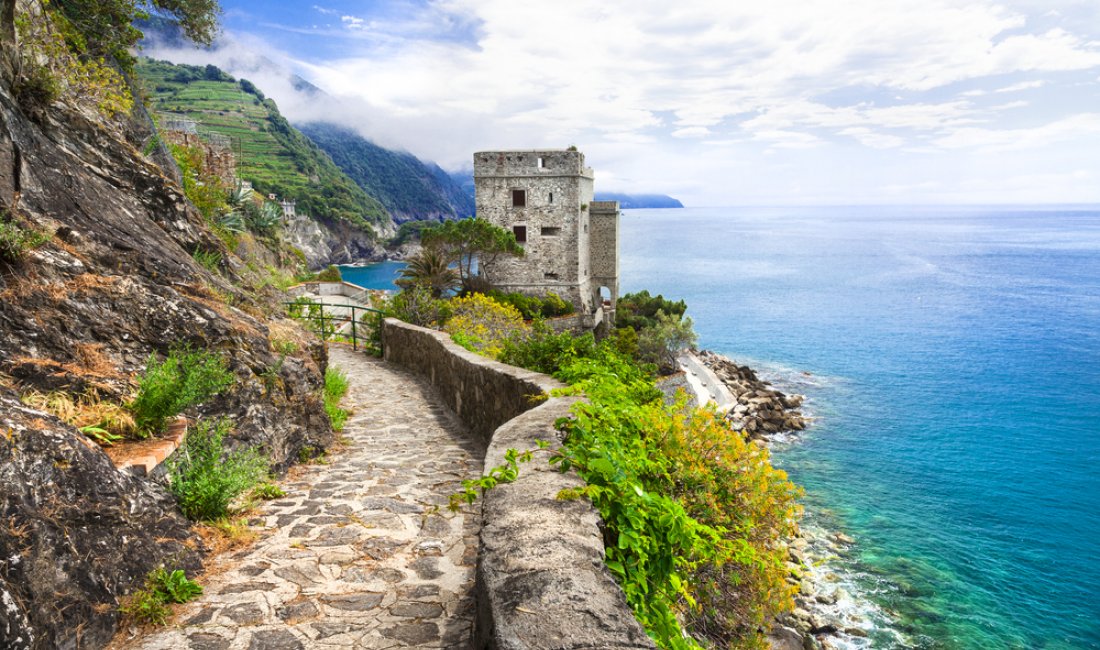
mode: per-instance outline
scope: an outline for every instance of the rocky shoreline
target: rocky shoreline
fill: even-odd
[[[769,638],[772,650],[834,650],[869,647],[868,635],[870,622],[860,614],[860,607],[841,583],[840,577],[828,569],[828,562],[848,553],[855,540],[840,532],[831,532],[814,526],[803,526],[795,537],[786,542],[788,553],[788,583],[798,587],[794,610],[779,617]],[[804,396],[784,393],[760,378],[753,369],[714,352],[704,350],[695,353],[696,358],[711,370],[728,390],[734,402],[725,415],[733,429],[744,431],[748,438],[763,446],[778,440],[790,441],[790,434],[805,430],[814,418],[802,414]]]
[[[698,360],[712,370],[729,391],[736,403],[727,412],[726,417],[732,428],[746,432],[750,440],[766,439],[771,435],[792,431],[803,431],[810,420],[799,411],[804,401],[803,395],[788,395],[773,388],[769,382],[760,380],[753,368],[739,365],[731,359],[710,351],[703,350],[695,354]]]

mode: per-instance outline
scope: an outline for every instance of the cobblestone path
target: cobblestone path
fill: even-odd
[[[477,547],[477,518],[451,514],[446,510],[447,495],[459,489],[461,480],[480,474],[482,451],[469,441],[460,422],[435,399],[431,387],[389,365],[339,346],[330,347],[331,362],[349,375],[350,389],[343,405],[355,409],[343,432],[349,448],[332,456],[328,465],[310,465],[283,486],[288,496],[261,506],[254,522],[267,529],[255,545],[224,560],[231,567],[207,581],[201,599],[182,607],[176,627],[134,641],[128,648],[216,650],[284,650],[318,648],[466,648],[473,617],[472,591]]]

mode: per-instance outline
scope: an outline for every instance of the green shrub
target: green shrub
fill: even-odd
[[[60,97],[62,88],[59,81],[46,66],[31,65],[20,75],[14,81],[12,90],[14,97],[19,105],[28,115],[39,116],[46,108]]]
[[[324,379],[323,400],[325,410],[329,417],[334,430],[342,431],[350,412],[339,407],[339,403],[348,390],[349,384],[346,374],[334,367],[329,366],[326,370]]]
[[[451,317],[452,311],[450,302],[433,297],[431,290],[421,285],[414,285],[404,289],[392,298],[388,306],[388,314],[405,322],[424,327],[439,327]]]
[[[258,207],[251,203],[247,204],[244,211],[246,225],[254,232],[261,235],[270,236],[275,234],[282,222],[283,214],[281,207],[274,202],[266,201]]]
[[[342,282],[342,277],[339,268],[335,265],[329,265],[326,269],[318,273],[315,279],[320,282]]]
[[[262,500],[271,500],[281,498],[286,496],[286,492],[279,486],[273,483],[262,483],[254,488],[251,493],[251,498]]]
[[[209,271],[213,272],[217,272],[221,263],[223,258],[220,252],[215,250],[208,251],[197,248],[192,254],[192,258],[203,267]]]
[[[569,332],[556,333],[544,323],[537,323],[533,328],[530,337],[510,339],[504,344],[499,360],[505,363],[547,374],[558,373],[566,365],[579,357],[583,358],[595,356],[596,342],[591,332],[577,337]]]
[[[0,213],[0,261],[14,263],[19,261],[32,249],[48,241],[48,237],[42,233],[32,229],[24,228],[12,221],[8,221],[5,214]]]
[[[638,355],[641,360],[657,365],[662,374],[670,374],[677,370],[677,357],[684,351],[696,345],[697,336],[693,329],[692,318],[673,315],[667,315],[662,311],[658,311],[655,316],[653,325],[647,326],[637,332],[637,341]]]
[[[421,230],[434,226],[431,222],[423,221],[409,221],[402,224],[399,228],[396,235],[388,242],[388,247],[396,247],[410,241],[419,241]]]
[[[158,361],[155,354],[149,357],[145,370],[139,381],[137,397],[128,405],[135,417],[140,435],[147,437],[162,430],[167,419],[179,414],[189,407],[200,403],[218,394],[233,383],[234,377],[227,367],[225,360],[211,353],[185,348],[176,348],[171,351],[163,361]]]
[[[466,348],[494,359],[498,358],[508,340],[515,337],[524,337],[531,329],[524,321],[520,312],[510,305],[500,303],[480,293],[473,293],[466,296],[453,299],[450,303],[454,313],[445,325],[445,330],[451,334],[452,340]]]
[[[203,588],[197,583],[186,578],[184,571],[177,569],[169,572],[163,568],[158,568],[150,575],[149,584],[156,595],[166,603],[186,603],[203,593]]]
[[[152,591],[148,589],[141,589],[130,595],[120,608],[121,612],[139,624],[150,625],[164,625],[170,612],[165,603]]]
[[[574,313],[574,306],[555,293],[549,292],[543,297],[529,295],[517,292],[506,293],[495,289],[485,293],[494,300],[500,303],[510,305],[520,312],[524,320],[533,320],[539,318],[550,318],[568,315]]]
[[[197,583],[187,578],[184,571],[177,569],[170,572],[163,568],[157,568],[147,576],[144,587],[132,594],[121,608],[122,613],[130,617],[137,622],[143,624],[164,625],[170,612],[166,604],[188,602],[203,593],[203,588]]]
[[[548,318],[570,315],[574,312],[574,306],[554,292],[548,292],[542,299],[541,315]]]
[[[169,149],[180,170],[183,181],[182,189],[187,197],[211,226],[217,225],[218,216],[228,209],[227,202],[228,190],[220,178],[209,173],[207,169],[205,154],[201,148],[169,143]]]
[[[685,314],[687,307],[686,303],[682,300],[674,302],[666,299],[661,295],[651,296],[647,289],[640,292],[627,294],[619,298],[616,305],[616,326],[621,327],[629,327],[637,331],[641,330],[647,327],[655,327],[658,323],[657,314],[660,312],[678,319]]]
[[[212,521],[225,516],[233,499],[261,481],[268,472],[268,461],[255,449],[241,449],[226,453],[223,447],[224,438],[232,426],[229,420],[222,419],[212,423],[200,419],[187,436],[183,445],[167,462],[170,489],[176,497],[184,516],[196,521]]]
[[[295,354],[299,351],[299,347],[297,343],[293,341],[276,337],[272,337],[270,341],[271,346],[274,351],[279,353],[284,356]]]
[[[247,227],[244,218],[240,212],[236,211],[229,211],[223,213],[217,221],[217,226],[226,232],[234,234],[240,234],[246,231]]]
[[[792,607],[792,590],[786,582],[785,551],[777,542],[794,532],[800,490],[769,464],[768,453],[735,433],[714,409],[689,409],[683,400],[667,406],[653,383],[652,367],[639,363],[620,348],[630,348],[634,339],[617,335],[595,344],[590,335],[575,337],[537,326],[532,336],[507,343],[500,359],[554,375],[588,398],[574,407],[573,418],[563,422],[567,433],[564,447],[552,461],[564,469],[575,469],[587,485],[561,493],[558,498],[589,498],[605,522],[606,562],[640,621],[661,648],[764,647],[761,631],[779,613]]]

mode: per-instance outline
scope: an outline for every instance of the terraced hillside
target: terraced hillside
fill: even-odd
[[[136,70],[145,87],[150,106],[161,122],[176,116],[198,122],[202,131],[218,133],[229,137],[238,156],[238,167],[241,177],[252,182],[256,190],[264,194],[272,193],[297,201],[298,212],[329,221],[344,221],[363,226],[370,224],[387,226],[392,222],[388,212],[381,202],[368,194],[337,167],[329,156],[290,124],[279,112],[275,103],[247,80],[238,81],[213,66],[200,67],[174,64],[144,58],[139,60]]]

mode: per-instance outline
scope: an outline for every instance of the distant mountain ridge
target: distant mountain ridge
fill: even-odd
[[[260,193],[271,193],[298,201],[298,212],[325,219],[368,222],[380,225],[383,231],[393,231],[393,224],[414,220],[436,220],[472,216],[473,201],[446,172],[433,163],[424,163],[410,153],[388,150],[361,137],[351,129],[327,123],[291,125],[257,86],[246,79],[237,80],[213,66],[200,67],[143,59],[137,65],[155,111],[195,121],[204,131],[223,134],[233,140],[241,177],[252,182]],[[294,74],[289,79],[297,91],[312,97],[325,97],[324,91]]]
[[[594,201],[619,201],[621,209],[664,208],[684,208],[683,204],[679,200],[664,194],[632,194],[608,192],[595,192]],[[457,172],[452,172],[450,176],[456,185],[472,199],[475,195],[475,187],[472,170],[464,170]]]
[[[619,201],[621,209],[666,208],[684,208],[683,204],[679,200],[664,194],[631,194],[607,192],[596,192],[593,200],[602,201]]]
[[[387,150],[362,137],[351,129],[330,123],[317,122],[297,125],[298,129],[325,151],[344,172],[367,193],[381,201],[398,223],[413,220],[451,219],[472,216],[474,212],[474,201],[448,173],[433,163],[425,163],[409,153]]]

